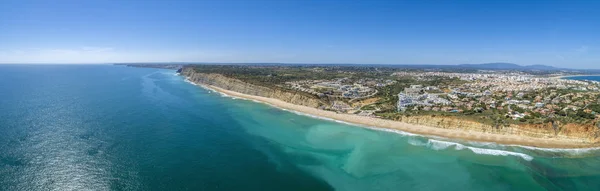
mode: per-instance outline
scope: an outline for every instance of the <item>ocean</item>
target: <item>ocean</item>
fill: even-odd
[[[568,77],[565,79],[581,80],[585,80],[600,81],[600,76],[574,76],[572,77]]]
[[[600,151],[593,149],[541,149],[425,137],[407,133],[365,128],[287,111],[251,101],[229,97],[190,84],[171,70],[105,65],[0,65],[0,190],[18,191],[25,190],[278,190],[529,190],[600,190]]]

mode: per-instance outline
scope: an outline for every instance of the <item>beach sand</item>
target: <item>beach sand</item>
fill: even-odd
[[[456,139],[480,142],[491,142],[508,145],[515,145],[530,146],[542,148],[585,148],[600,147],[600,145],[578,142],[570,140],[551,138],[539,138],[514,135],[508,135],[478,132],[469,132],[453,129],[448,129],[412,124],[402,122],[371,117],[338,113],[305,106],[297,105],[276,99],[244,94],[209,85],[195,84],[208,89],[219,92],[229,96],[258,101],[280,108],[320,117],[346,122],[371,128],[382,128],[385,130],[397,130],[427,136],[435,136]]]

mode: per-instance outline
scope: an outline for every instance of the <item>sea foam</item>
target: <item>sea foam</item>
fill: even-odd
[[[435,150],[442,150],[447,149],[453,146],[454,146],[455,150],[462,150],[467,149],[471,151],[476,154],[490,155],[499,156],[516,156],[528,161],[534,160],[532,156],[526,154],[509,151],[492,149],[480,148],[468,146],[459,143],[443,141],[430,139],[427,145],[431,148]]]
[[[597,148],[564,148],[566,149],[560,148],[542,148],[529,146],[515,145],[507,145],[513,147],[517,147],[529,150],[534,150],[547,152],[556,153],[564,153],[572,155],[579,155],[588,153],[596,151],[600,151],[600,148],[596,147]]]
[[[533,160],[533,157],[529,155],[521,153],[514,152],[508,151],[499,150],[491,149],[487,149],[471,147],[467,147],[468,149],[477,154],[493,155],[498,156],[517,156],[522,158],[525,160],[529,161]]]
[[[185,78],[184,81],[193,85],[198,86],[206,90],[210,93],[216,92],[220,94],[223,97],[230,97],[236,99],[237,99],[237,97],[230,96],[226,94],[219,91],[217,91],[209,87],[206,87],[206,86],[195,83],[189,80],[189,78]],[[243,98],[238,98],[240,99],[245,99]]]

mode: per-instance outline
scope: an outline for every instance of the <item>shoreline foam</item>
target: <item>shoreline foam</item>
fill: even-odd
[[[278,99],[264,97],[245,94],[208,85],[194,83],[186,78],[187,82],[201,87],[208,90],[220,93],[222,96],[243,99],[265,104],[284,110],[311,117],[333,121],[340,123],[348,124],[370,129],[395,133],[403,135],[420,136],[431,138],[452,139],[457,139],[465,141],[472,141],[480,143],[489,143],[498,144],[506,146],[514,146],[532,150],[551,150],[555,149],[562,150],[569,150],[573,149],[582,150],[593,150],[600,149],[598,144],[581,143],[562,139],[545,139],[512,135],[505,135],[477,132],[469,132],[452,129],[445,129],[420,125],[411,124],[402,122],[370,117],[347,114],[343,114],[310,107],[292,104]]]

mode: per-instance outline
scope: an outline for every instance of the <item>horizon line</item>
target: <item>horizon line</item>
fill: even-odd
[[[451,66],[472,65],[495,64],[511,64],[523,67],[532,66],[541,66],[552,67],[558,70],[600,70],[600,68],[561,68],[553,66],[540,64],[523,65],[514,63],[506,62],[497,62],[475,63],[453,64],[400,64],[378,63],[311,63],[287,62],[204,62],[200,61],[196,62],[180,61],[175,62],[169,61],[159,61],[157,62],[15,62],[11,63],[7,62],[0,62],[0,65],[16,65],[20,64],[31,65],[46,65],[44,64],[53,65],[91,65],[89,64],[98,65],[123,64],[226,64],[233,65],[240,64],[238,65],[249,64],[276,64],[299,65],[366,65],[409,66]]]

